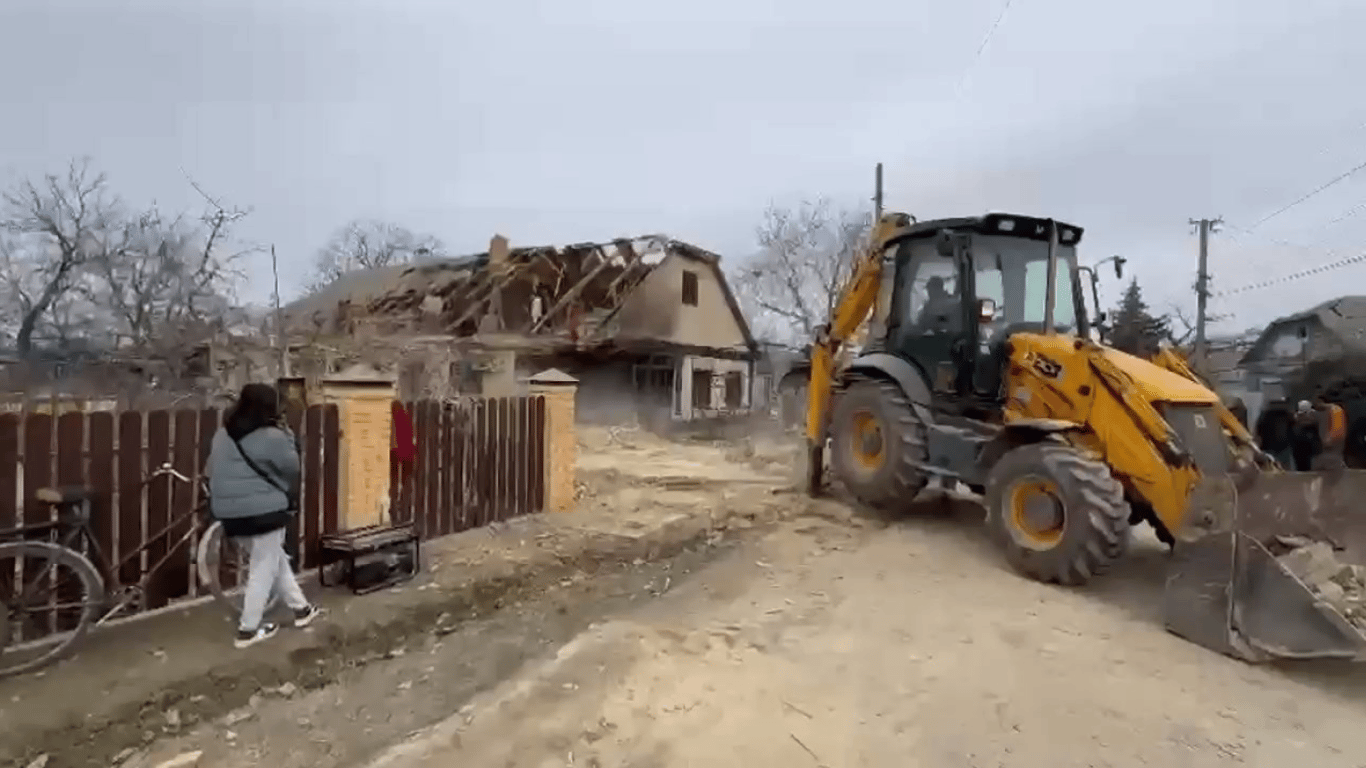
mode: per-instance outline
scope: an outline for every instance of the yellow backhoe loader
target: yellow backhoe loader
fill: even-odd
[[[1078,586],[1107,570],[1128,548],[1131,526],[1147,522],[1173,549],[1164,602],[1167,629],[1194,642],[1250,662],[1282,658],[1366,658],[1366,600],[1359,563],[1366,558],[1366,471],[1282,472],[1178,354],[1166,349],[1147,361],[1102,345],[1091,338],[1077,259],[1082,228],[1049,219],[1003,213],[921,222],[903,213],[882,213],[879,169],[878,211],[869,244],[811,349],[807,418],[810,493],[821,493],[828,450],[831,474],[859,501],[881,509],[901,509],[933,480],[966,484],[984,497],[988,530],[1017,571],[1044,582]],[[866,323],[869,329],[859,354],[843,362],[843,346]]]

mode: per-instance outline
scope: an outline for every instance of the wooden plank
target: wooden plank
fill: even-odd
[[[442,475],[444,470],[441,459],[442,453],[441,446],[445,436],[445,427],[444,410],[439,400],[427,400],[424,406],[428,413],[427,419],[432,433],[429,449],[429,470],[424,481],[427,490],[428,504],[426,527],[428,539],[447,534],[442,524],[443,508],[442,487]]]
[[[171,519],[172,511],[171,489],[174,481],[168,476],[163,475],[147,481],[145,539],[147,544],[145,568],[151,569],[167,554],[168,542],[164,533]],[[171,411],[162,409],[149,412],[147,416],[146,456],[147,476],[155,472],[164,464],[173,461],[171,438]],[[169,599],[168,582],[158,573],[155,578],[150,579],[146,587],[144,609],[155,609],[165,606]]]
[[[459,532],[468,528],[467,519],[468,511],[465,493],[465,443],[467,434],[468,406],[465,401],[457,401],[453,406],[450,425],[451,469],[451,524],[453,532]]]
[[[57,417],[56,482],[59,486],[82,486],[86,485],[85,458],[85,432],[86,414],[80,411],[69,411]],[[57,632],[70,631],[78,625],[80,620],[82,593],[78,582],[71,578],[63,578],[55,587],[55,601],[70,608],[54,610]],[[76,546],[83,547],[84,542],[75,542]]]
[[[514,513],[519,516],[525,515],[530,512],[528,500],[528,483],[529,455],[531,446],[528,431],[530,397],[518,397],[515,402],[513,422],[517,448],[514,453],[514,471],[513,486],[515,490],[514,503]]]
[[[22,519],[24,524],[42,523],[52,520],[52,511],[47,505],[39,503],[33,495],[38,488],[52,486],[54,474],[53,469],[55,454],[55,426],[53,417],[47,414],[30,413],[25,417],[24,432],[24,509]]]
[[[169,552],[170,558],[156,578],[164,585],[164,593],[169,600],[195,594],[196,577],[192,566],[194,555],[189,543],[177,544],[180,538],[194,529],[196,495],[194,478],[198,475],[200,448],[199,428],[200,412],[193,409],[179,409],[172,415],[173,439],[172,464],[178,472],[191,479],[191,483],[173,478],[171,494],[171,518],[176,522],[167,535],[166,546],[177,545]]]
[[[530,505],[533,513],[543,512],[545,508],[545,482],[548,465],[547,461],[546,420],[546,404],[544,396],[532,396],[532,415],[530,427],[532,461],[529,476],[531,485],[530,494]]]
[[[443,433],[441,445],[442,485],[441,491],[442,505],[442,515],[441,520],[442,530],[448,534],[459,532],[459,501],[456,495],[458,481],[459,469],[455,462],[455,443],[459,436],[459,415],[458,404],[451,402],[443,402],[441,406],[443,411]]]
[[[472,404],[469,444],[469,475],[466,480],[470,484],[469,493],[471,504],[469,528],[484,526],[487,506],[486,500],[487,494],[485,428],[488,405],[487,399],[479,397]]]
[[[285,542],[285,548],[294,572],[299,572],[302,567],[302,542],[304,534],[302,517],[297,513],[291,517],[287,526]],[[284,414],[285,424],[296,440],[302,454],[302,434],[304,412],[302,408],[292,407],[287,407]],[[302,477],[302,456],[300,454],[300,472]]]
[[[431,440],[431,428],[427,421],[424,401],[412,401],[410,406],[413,417],[416,442],[416,450],[412,482],[412,518],[419,534],[428,539],[432,533],[428,528],[426,516],[427,503],[426,492],[426,480],[430,467],[429,444]]]
[[[495,397],[485,400],[485,411],[481,426],[481,435],[480,458],[482,465],[481,474],[483,478],[483,511],[481,515],[480,526],[486,526],[497,519],[497,467],[497,401]]]
[[[223,413],[219,409],[208,408],[198,411],[199,431],[199,470],[206,473],[214,436],[221,427]],[[236,585],[236,567],[221,563],[219,575],[220,584],[225,588],[230,588]],[[197,496],[197,505],[202,504],[205,511],[211,517],[208,499],[199,499],[198,495],[203,493],[202,484],[196,475],[195,491]],[[194,553],[198,552],[198,535],[193,542]],[[197,584],[198,589],[201,593],[208,588],[203,584]],[[200,530],[204,530],[210,524],[205,520]]]
[[[427,428],[427,437],[424,441],[424,451],[427,461],[427,466],[423,476],[425,503],[424,529],[428,538],[445,534],[440,525],[441,512],[440,479],[442,469],[440,459],[440,444],[442,436],[441,406],[436,400],[429,400],[423,402],[423,415]]]
[[[107,564],[111,562],[116,553],[116,544],[118,511],[115,505],[116,484],[115,415],[107,410],[89,414],[87,448],[87,482],[96,492],[92,510],[91,528],[96,546]],[[110,574],[102,574],[107,580]]]
[[[22,500],[18,499],[20,485],[22,424],[21,417],[17,414],[4,413],[0,415],[0,531],[17,527],[19,523]]]
[[[143,542],[145,501],[142,484],[144,475],[145,449],[144,444],[145,414],[138,411],[125,411],[118,416],[117,471],[118,505],[118,534],[116,567],[119,563],[118,583],[129,585],[136,583],[141,573],[141,558],[135,555]]]
[[[314,405],[308,407],[304,417],[304,428],[303,483],[300,516],[301,534],[303,538],[302,554],[303,567],[313,567],[318,562],[320,532],[322,528],[323,466],[323,428],[324,406]]]
[[[321,445],[323,452],[322,534],[336,532],[339,527],[339,495],[340,459],[339,455],[340,435],[339,416],[337,406],[333,404],[324,406],[322,437]]]
[[[497,486],[498,502],[496,508],[497,520],[503,521],[511,517],[511,455],[513,449],[510,418],[511,398],[498,398],[497,413],[497,435],[495,446],[497,453]]]
[[[52,520],[53,511],[48,505],[38,502],[34,495],[36,489],[53,485],[55,453],[55,421],[51,415],[30,413],[26,416],[24,424],[24,462],[23,466],[24,494],[21,522],[25,525],[41,524]],[[34,615],[20,628],[21,639],[29,641],[55,632],[55,609],[42,615]],[[21,572],[18,578],[25,579],[32,578]],[[51,585],[45,585],[43,589],[51,589]]]

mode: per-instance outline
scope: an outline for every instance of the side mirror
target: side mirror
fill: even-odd
[[[1108,317],[1108,313],[1104,311],[1097,312],[1096,321],[1096,325],[1103,325],[1107,321]]]
[[[1114,271],[1117,279],[1123,279],[1123,265],[1126,260],[1122,258],[1116,257],[1114,261]]]
[[[987,298],[978,299],[978,320],[980,324],[986,324],[991,322],[995,319],[997,311],[997,304],[993,299]]]

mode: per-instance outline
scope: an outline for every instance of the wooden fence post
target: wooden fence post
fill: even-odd
[[[556,369],[550,369],[532,376],[528,381],[532,394],[545,397],[545,512],[565,512],[574,510],[577,451],[577,436],[575,426],[575,400],[577,378]]]

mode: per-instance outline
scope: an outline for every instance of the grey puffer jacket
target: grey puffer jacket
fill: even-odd
[[[240,439],[241,451],[221,426],[213,438],[208,463],[211,514],[222,523],[227,536],[251,536],[283,528],[297,511],[296,501],[300,486],[301,468],[296,439],[286,428],[263,426]],[[259,468],[270,476],[274,483],[262,477],[242,456],[244,451]]]

